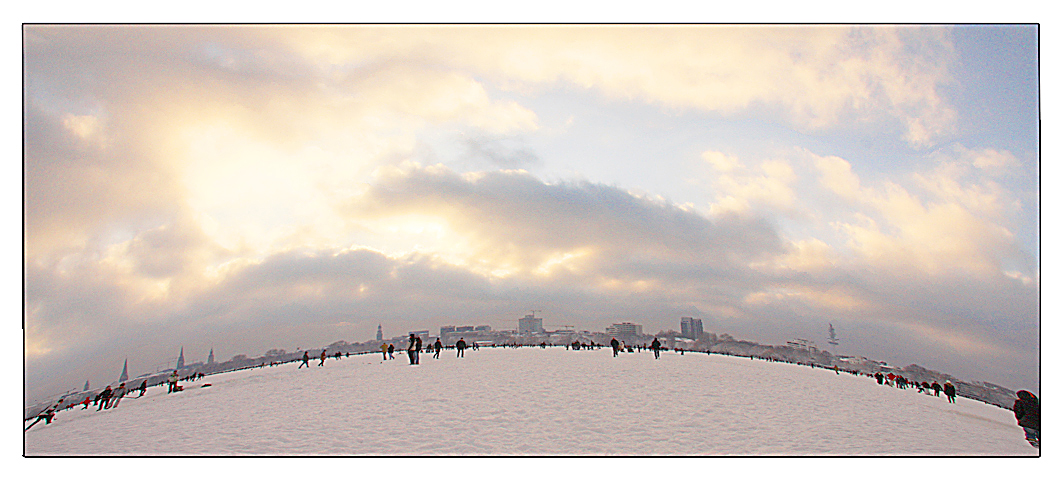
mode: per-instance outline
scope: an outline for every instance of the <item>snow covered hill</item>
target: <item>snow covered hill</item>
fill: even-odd
[[[125,398],[117,408],[96,412],[94,407],[62,411],[51,425],[39,424],[24,434],[26,456],[61,455],[757,455],[1033,456],[1039,451],[1029,446],[1010,411],[964,398],[951,405],[944,399],[876,384],[872,379],[803,366],[719,355],[663,353],[659,361],[650,353],[623,353],[614,359],[609,350],[569,351],[562,348],[479,349],[458,360],[449,349],[437,360],[423,354],[420,366],[408,366],[405,354],[383,363],[379,354],[353,356],[298,370],[298,363],[219,374],[185,384],[185,391],[168,395],[163,387],[152,387],[142,399]]]

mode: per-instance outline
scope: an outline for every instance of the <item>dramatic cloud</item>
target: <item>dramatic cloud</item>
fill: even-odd
[[[942,27],[659,26],[655,27],[337,26],[279,27],[31,26],[24,28],[24,323],[27,399],[114,377],[127,357],[137,373],[163,368],[182,345],[189,356],[249,354],[370,338],[381,323],[390,335],[461,321],[507,328],[528,309],[544,309],[554,324],[598,331],[619,320],[640,322],[648,332],[676,328],[679,316],[701,316],[709,330],[767,342],[820,337],[830,321],[844,334],[845,351],[902,364],[916,362],[962,376],[1036,388],[1039,344],[1038,147],[1026,130],[995,136],[970,118],[969,82],[997,80],[965,69],[988,53],[959,40],[973,30]],[[1025,44],[992,61],[1007,63],[1037,52],[1036,36],[1023,28],[1005,31]],[[1000,124],[1038,124],[1025,115]]]

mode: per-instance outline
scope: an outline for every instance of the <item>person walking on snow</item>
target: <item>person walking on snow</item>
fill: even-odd
[[[56,413],[61,409],[63,402],[62,397],[58,402],[50,406],[40,413],[35,416],[37,419],[23,430],[27,431],[41,420],[45,420],[46,425],[51,423],[54,418]]]
[[[464,358],[464,351],[467,346],[464,338],[460,338],[456,343],[457,354],[457,358]]]
[[[125,395],[127,392],[125,385],[125,383],[121,383],[118,389],[114,392],[113,401],[109,407],[116,408],[120,401]]]
[[[107,386],[99,395],[99,405],[97,411],[104,409],[111,396],[113,392],[111,387]]]
[[[943,387],[943,391],[947,398],[949,403],[955,403],[956,389],[954,385],[948,380]]]
[[[409,364],[412,365],[416,364],[415,353],[415,347],[416,337],[412,332],[409,336],[409,342],[407,352],[409,360]]]
[[[320,355],[320,361],[318,366],[323,366],[326,359],[326,351],[327,350],[323,349]]]
[[[437,338],[437,339],[433,345],[434,353],[433,359],[439,359],[439,355],[443,347],[443,346],[439,338]]]
[[[937,381],[934,381],[931,386],[934,392],[934,396],[939,398],[942,387]]]
[[[613,350],[613,357],[617,357],[620,345],[620,344],[616,338],[612,338],[610,342],[612,350]]]
[[[146,379],[140,384],[139,389],[140,393],[138,397],[138,398],[144,396],[145,393],[147,388]]]
[[[382,354],[382,360],[387,360],[388,358],[388,351],[389,345],[383,343],[380,347]]]
[[[177,370],[174,370],[167,380],[168,384],[168,394],[177,391],[177,384],[179,380],[178,374]]]
[[[1025,437],[1029,444],[1036,448],[1040,448],[1040,404],[1038,398],[1030,392],[1025,390],[1017,391],[1018,399],[1014,401],[1013,409],[1018,425],[1022,427],[1025,433]]]
[[[653,351],[655,358],[655,359],[659,359],[660,352],[661,348],[661,344],[656,337],[652,342],[651,344],[651,348]]]
[[[307,366],[309,369],[309,355],[307,351],[305,351],[303,356],[302,359],[302,363],[297,369]]]

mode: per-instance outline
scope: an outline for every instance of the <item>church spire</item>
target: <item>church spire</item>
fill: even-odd
[[[382,327],[379,323],[378,328],[376,335],[376,340],[379,341],[383,341],[383,336]]]
[[[84,386],[83,391],[88,391],[90,386],[89,380],[86,380],[86,382]]]
[[[129,380],[128,379],[128,358],[126,358],[124,362],[123,369],[120,375],[119,380],[120,382]]]
[[[213,348],[211,348],[207,361],[207,365],[209,365],[214,364],[215,360],[213,350]]]
[[[181,348],[180,355],[179,355],[175,369],[180,369],[184,367],[184,366],[183,345]]]

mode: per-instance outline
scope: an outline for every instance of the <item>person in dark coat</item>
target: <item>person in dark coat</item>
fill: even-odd
[[[464,358],[464,351],[467,347],[467,345],[463,338],[461,338],[456,342],[457,356],[459,358]]]
[[[309,355],[307,351],[305,351],[303,356],[302,359],[302,363],[297,369],[307,366],[309,370]]]
[[[937,381],[934,381],[931,386],[934,392],[934,396],[939,398],[942,387]]]
[[[416,337],[412,332],[409,336],[409,342],[407,352],[410,366],[416,364],[416,358],[415,347]]]
[[[139,389],[140,393],[138,397],[142,397],[145,393],[147,388],[146,380],[144,380],[139,387]]]
[[[393,359],[394,361],[394,354],[393,354],[395,349],[394,344],[389,344],[387,349],[388,355],[388,359]]]
[[[1024,429],[1026,440],[1034,447],[1040,447],[1040,405],[1037,397],[1028,391],[1022,390],[1017,392],[1018,399],[1014,402],[1013,409],[1018,425]]]
[[[655,359],[659,359],[659,356],[661,348],[661,344],[656,337],[652,342],[651,344],[651,348],[653,351],[655,358]]]
[[[884,381],[884,376],[881,372],[877,372],[874,376],[877,381],[878,385],[882,385]]]
[[[44,419],[47,426],[54,418],[56,413],[62,408],[63,403],[63,399],[59,399],[57,403],[50,406],[36,416],[36,420],[24,429],[27,431],[37,423]]]
[[[613,352],[613,357],[617,357],[620,346],[620,344],[616,338],[612,338],[610,342]]]
[[[439,359],[439,355],[443,347],[443,346],[439,338],[437,338],[437,339],[433,345],[434,353],[433,359]]]
[[[947,397],[949,403],[955,403],[956,389],[954,385],[948,380],[943,386],[943,392]]]
[[[109,400],[113,393],[111,386],[107,386],[99,395],[99,406],[96,411],[98,411],[104,408],[105,404],[107,404]]]

